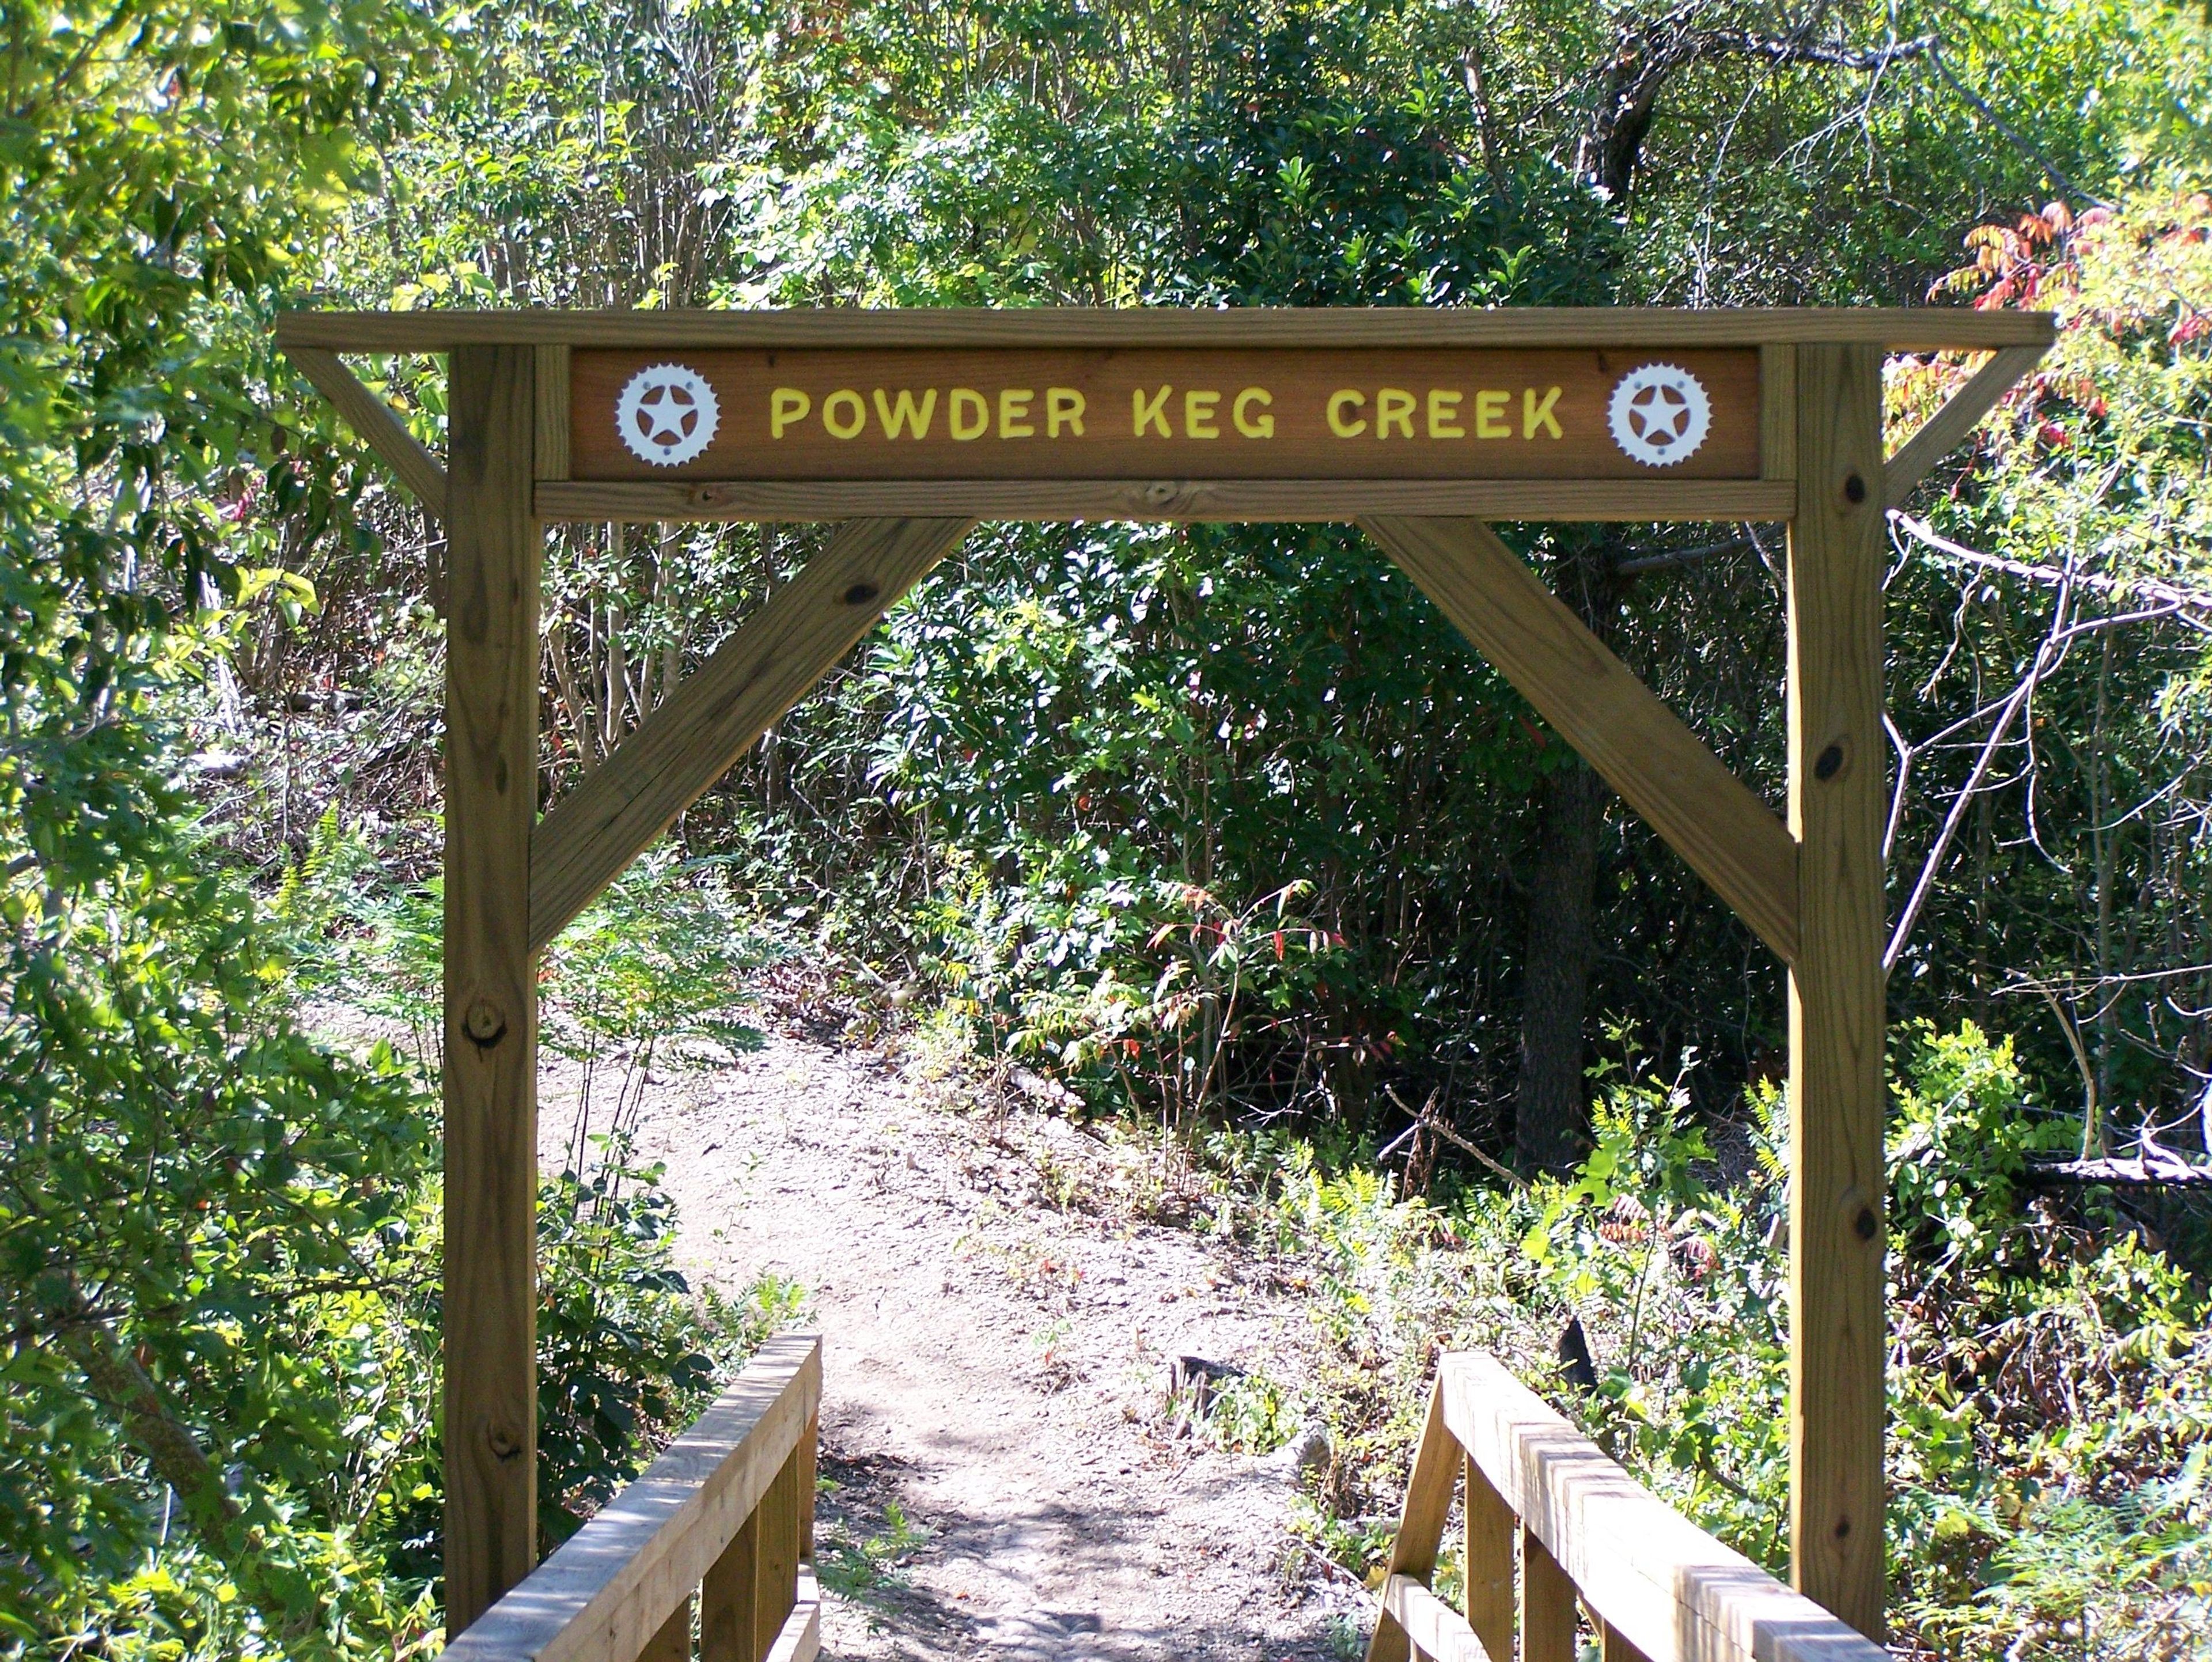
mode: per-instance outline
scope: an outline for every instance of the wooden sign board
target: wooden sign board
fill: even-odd
[[[1094,480],[1179,478],[1229,480],[1752,480],[1761,477],[1760,359],[1757,349],[1073,348],[575,349],[570,363],[569,478],[580,481]]]

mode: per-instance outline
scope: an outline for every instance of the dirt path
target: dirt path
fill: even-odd
[[[1295,1381],[1307,1368],[1310,1324],[1291,1294],[1267,1286],[1264,1269],[1194,1232],[1133,1222],[1125,1208],[1082,1202],[1127,1179],[1126,1160],[1054,1114],[955,1111],[878,1059],[780,1035],[763,1050],[656,1081],[640,1123],[641,1154],[666,1162],[687,1268],[734,1290],[770,1268],[803,1282],[826,1343],[823,1469],[840,1487],[823,1500],[826,1650],[838,1658],[1323,1659],[1343,1653],[1357,1621],[1358,1595],[1291,1573],[1292,1448],[1266,1460],[1210,1449],[1180,1426],[1166,1389],[1174,1359],[1194,1355]],[[546,1154],[556,1160],[572,1113],[560,1074],[545,1079]]]

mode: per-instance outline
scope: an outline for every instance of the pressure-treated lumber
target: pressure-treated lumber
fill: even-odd
[[[1625,1635],[1610,1623],[1601,1623],[1600,1629],[1600,1662],[1650,1662],[1642,1651],[1628,1641]]]
[[[1885,1651],[1688,1522],[1647,1490],[1489,1355],[1469,1352],[1445,1356],[1441,1369],[1448,1427],[1524,1525],[1523,1662],[1557,1662],[1559,1653],[1537,1634],[1537,1621],[1561,1622],[1559,1613],[1532,1617],[1530,1605],[1545,1593],[1547,1552],[1592,1610],[1654,1662],[1884,1662]]]
[[[1431,1392],[1427,1423],[1408,1481],[1401,1520],[1387,1568],[1387,1578],[1404,1577],[1425,1584],[1433,1572],[1450,1508],[1460,1460],[1445,1426],[1442,1380]],[[1366,1654],[1366,1662],[1408,1662],[1408,1631],[1387,1608],[1376,1621]]]
[[[569,478],[571,464],[570,348],[564,344],[537,345],[535,404],[536,435],[535,477],[541,481],[562,481]]]
[[[1795,369],[1795,346],[1786,344],[1771,344],[1760,348],[1761,476],[1765,478],[1795,480],[1796,472]]]
[[[692,1653],[692,1604],[688,1596],[680,1602],[641,1652],[637,1662],[690,1662]]]
[[[1874,1640],[1883,1635],[1884,1538],[1884,897],[1881,841],[1886,797],[1882,674],[1882,582],[1885,555],[1880,351],[1870,347],[1802,347],[1798,355],[1800,508],[1788,537],[1788,692],[1789,825],[1798,843],[1798,950],[1789,977],[1791,1308],[1791,1569],[1796,1586]]]
[[[761,1662],[811,1662],[820,1653],[820,1596],[817,1584],[811,1569],[803,1566],[798,1578],[796,1600],[793,1610]]]
[[[448,477],[435,458],[410,433],[387,404],[356,379],[332,351],[304,346],[288,347],[286,355],[416,498],[431,515],[443,517],[447,510]]]
[[[1576,1662],[1577,1615],[1575,1586],[1542,1541],[1524,1524],[1520,1526],[1522,1575],[1520,1594],[1521,1662]]]
[[[884,519],[850,521],[838,529],[827,548],[787,584],[544,818],[532,841],[530,941],[540,948],[725,771],[878,620],[885,610],[958,543],[972,523],[966,520]]]
[[[1796,486],[1790,480],[1520,480],[1259,479],[671,481],[542,483],[535,497],[539,518],[550,521],[807,522],[857,515],[915,514],[1013,521],[1345,521],[1367,514],[1433,514],[1505,521],[1544,519],[1628,522],[1781,521],[1795,512]]]
[[[1714,888],[1786,963],[1797,950],[1796,850],[1784,825],[1485,525],[1468,521],[1375,517],[1360,521],[1449,618],[1620,795]]]
[[[969,308],[554,311],[521,308],[402,312],[294,312],[277,320],[278,343],[349,351],[441,351],[467,343],[562,344],[589,347],[1138,345],[1581,345],[1629,348],[1757,345],[1772,342],[1859,342],[1899,351],[1966,350],[2049,342],[2054,331],[2049,314],[1960,308],[1425,308],[1372,307],[1187,309]]]
[[[2010,388],[2036,367],[2047,350],[2045,344],[2014,345],[1997,350],[1954,395],[1887,460],[1882,473],[1883,507],[1893,509],[1901,507],[1917,485],[1947,453],[1966,439]]]
[[[625,1488],[445,1653],[455,1662],[624,1662],[640,1652],[755,1514],[819,1407],[822,1373],[819,1339],[809,1335],[783,1335],[768,1342],[714,1404],[636,1481]],[[702,1628],[712,1610],[702,1598]]]
[[[1514,1655],[1516,1518],[1473,1459],[1463,1460],[1464,1567],[1468,1623],[1491,1656],[1506,1662]]]
[[[757,1613],[761,1602],[760,1551],[760,1518],[755,1510],[703,1574],[700,1593],[700,1662],[760,1662],[755,1647],[758,1626]]]
[[[1512,1651],[1494,1652],[1486,1647],[1466,1619],[1419,1580],[1403,1574],[1389,1576],[1383,1587],[1382,1612],[1407,1635],[1414,1651],[1437,1662],[1511,1662]]]
[[[447,1631],[459,1633],[536,1565],[536,951],[528,940],[529,855],[537,794],[539,532],[531,516],[532,351],[524,347],[457,350],[453,357],[448,404],[456,435],[447,502],[447,644],[446,673],[444,963],[444,1383]]]
[[[799,1483],[805,1455],[802,1446],[794,1446],[759,1508],[758,1595],[755,1606],[754,1656],[765,1658],[796,1605],[801,1526]]]

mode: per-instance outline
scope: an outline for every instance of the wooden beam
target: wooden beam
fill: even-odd
[[[1563,520],[1625,522],[1781,521],[1795,513],[1796,487],[1791,480],[1353,480],[1198,479],[711,481],[569,482],[541,484],[536,499],[539,517],[550,521],[816,521],[854,514],[911,514],[1018,521],[1145,521],[1231,522],[1346,521],[1366,514],[1431,514],[1502,521]]]
[[[1465,1523],[1464,1574],[1468,1623],[1491,1657],[1509,1662],[1514,1654],[1516,1606],[1516,1543],[1518,1523],[1511,1509],[1472,1458],[1464,1459],[1463,1510]]]
[[[1445,1356],[1441,1367],[1448,1426],[1524,1525],[1522,1657],[1525,1662],[1563,1662],[1561,1649],[1571,1655],[1573,1593],[1653,1662],[1887,1662],[1885,1651],[1674,1512],[1486,1354],[1462,1353]]]
[[[1966,439],[2011,387],[2036,367],[2048,350],[2047,344],[2007,346],[1994,351],[1977,373],[1887,461],[1881,472],[1883,506],[1890,510],[1901,507],[1912,490],[1944,455]]]
[[[443,518],[447,513],[448,483],[445,469],[403,424],[389,405],[356,379],[331,350],[295,345],[286,348],[286,355],[434,517]]]
[[[692,1601],[688,1596],[681,1600],[640,1653],[635,1662],[690,1662],[692,1655]]]
[[[1541,1539],[1524,1524],[1520,1528],[1522,1571],[1520,1597],[1521,1662],[1576,1662],[1577,1615],[1575,1586]]]
[[[1511,1662],[1512,1652],[1497,1653],[1487,1648],[1468,1621],[1421,1581],[1405,1574],[1394,1574],[1384,1582],[1382,1611],[1408,1635],[1413,1650],[1437,1662]]]
[[[1883,731],[1882,584],[1885,556],[1880,352],[1870,347],[1801,348],[1798,368],[1801,505],[1788,540],[1789,825],[1799,844],[1798,948],[1790,977],[1792,1572],[1797,1587],[1875,1641],[1883,1635],[1885,1361],[1883,832],[1887,750]]]
[[[536,346],[536,436],[535,477],[540,481],[566,481],[570,476],[570,348],[558,344]]]
[[[1395,1536],[1385,1581],[1403,1577],[1425,1584],[1433,1573],[1451,1505],[1460,1461],[1459,1451],[1446,1426],[1441,1378],[1431,1394],[1426,1425],[1409,1476],[1399,1529]],[[1366,1653],[1366,1662],[1410,1662],[1409,1631],[1386,1606],[1378,1616]]]
[[[1468,521],[1377,517],[1359,521],[1455,624],[1590,764],[1787,963],[1797,950],[1796,849],[1783,824],[1484,524]]]
[[[529,859],[536,801],[538,713],[539,533],[532,515],[532,354],[529,348],[487,347],[454,352],[448,404],[455,443],[447,525],[448,622],[446,679],[444,959],[444,1438],[447,1629],[457,1635],[536,1565],[536,951],[528,941]]]
[[[812,1662],[820,1654],[820,1596],[818,1584],[810,1567],[802,1566],[797,1582],[795,1605],[763,1659],[763,1662]]]
[[[717,1402],[641,1476],[617,1496],[444,1653],[454,1662],[598,1662],[637,1655],[752,1519],[819,1406],[822,1378],[820,1339],[813,1335],[786,1334],[768,1341]],[[711,1606],[702,1606],[702,1629],[710,1633]],[[702,1659],[719,1654],[702,1645]]]
[[[962,539],[972,522],[963,519],[871,519],[841,526],[826,549],[784,586],[595,770],[550,809],[532,838],[529,941],[539,950],[848,652],[905,592]]]
[[[679,350],[689,347],[1165,346],[1579,346],[1620,349],[1755,345],[1771,343],[1857,342],[1898,350],[1964,350],[2049,342],[2054,332],[2049,314],[1962,308],[1433,308],[1394,307],[1089,309],[1085,307],[562,311],[525,308],[290,313],[277,320],[277,342],[348,351],[441,351],[462,344],[507,343]]]

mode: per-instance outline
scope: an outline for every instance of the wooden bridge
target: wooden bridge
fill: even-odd
[[[1882,587],[1886,516],[2050,347],[2048,315],[1960,310],[1403,309],[296,314],[279,320],[278,343],[446,527],[445,1351],[447,1617],[459,1654],[599,1658],[679,1654],[678,1607],[698,1585],[702,1654],[750,1661],[812,1642],[793,1618],[807,1500],[772,1474],[811,1454],[817,1360],[770,1393],[807,1405],[744,1417],[790,1353],[781,1348],[613,1510],[538,1566],[534,1348],[538,953],[983,518],[1356,522],[1774,953],[1789,970],[1792,1581],[1861,1635],[1883,1631],[1884,1550]],[[1497,1378],[1464,1358],[1447,1371],[1377,1644],[1504,1660],[1500,1505],[1517,1514],[1521,1648],[1528,1662],[1565,1658],[1565,1574],[1619,1654],[1859,1658],[1873,1653],[1610,1476]],[[539,815],[539,579],[544,523],[604,521],[841,521],[835,535],[579,786]],[[1492,521],[1714,521],[1787,522],[1788,788],[1779,812],[1737,778],[1491,530]],[[1456,1627],[1422,1586],[1442,1509],[1434,1465],[1446,1434],[1467,1448],[1487,1591]],[[340,361],[342,352],[447,354],[450,454],[441,464]],[[1987,354],[1946,406],[1893,448],[1883,435],[1882,361],[1895,351]]]
[[[1887,1652],[1670,1510],[1487,1355],[1443,1357],[1389,1565],[1367,1662],[1576,1662],[1583,1632],[1596,1639],[1602,1662],[1884,1662]],[[823,1375],[820,1339],[791,1333],[769,1341],[722,1397],[655,1464],[452,1644],[453,1662],[811,1662],[820,1649],[820,1598],[812,1570],[814,1477]],[[1429,1586],[1454,1507],[1460,1489],[1466,1610],[1455,1610]]]

